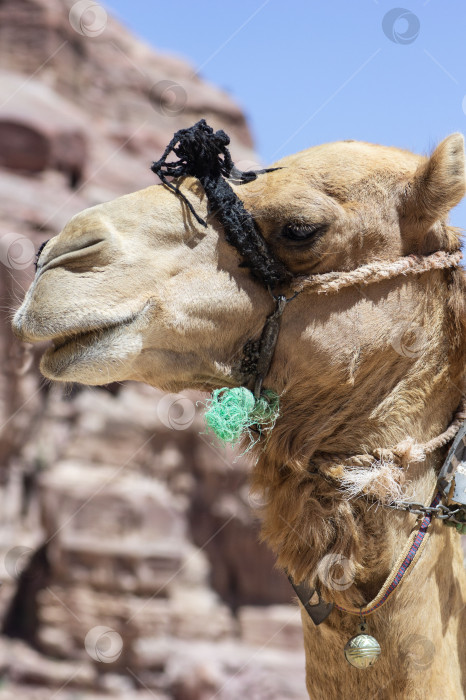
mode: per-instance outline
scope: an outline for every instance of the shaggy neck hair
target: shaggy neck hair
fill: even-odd
[[[418,441],[428,440],[446,429],[461,398],[460,388],[464,386],[464,354],[466,347],[465,314],[465,276],[460,269],[427,274],[423,280],[425,300],[422,308],[424,327],[432,330],[425,351],[416,361],[404,362],[397,356],[390,363],[381,348],[354,372],[348,363],[347,372],[334,386],[317,388],[301,377],[291,379],[281,398],[281,415],[265,446],[256,448],[258,460],[252,472],[251,486],[262,498],[262,536],[276,553],[278,565],[290,573],[295,581],[308,580],[312,586],[319,577],[324,598],[342,604],[361,605],[374,595],[393,563],[390,526],[395,518],[406,517],[375,505],[374,499],[348,497],[348,483],[353,496],[364,489],[377,498],[384,489],[395,488],[390,482],[390,468],[381,471],[371,485],[367,470],[348,468],[340,483],[326,478],[325,469],[316,469],[320,461],[329,461],[380,447],[388,447],[411,435]],[[426,503],[433,491],[438,470],[447,452],[447,447],[437,451],[424,462],[411,464],[401,477],[406,483],[404,495]],[[337,563],[343,556],[350,570],[345,572],[355,583],[339,592],[320,575],[327,555],[332,555]],[[428,403],[436,405],[435,418],[429,423],[424,415]],[[436,306],[430,303],[433,294],[437,300]]]

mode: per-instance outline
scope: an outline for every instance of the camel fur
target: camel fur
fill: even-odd
[[[303,291],[285,310],[271,369],[264,385],[281,396],[281,414],[266,443],[256,444],[251,486],[262,499],[262,535],[277,555],[277,564],[299,581],[319,582],[324,599],[345,606],[361,606],[376,595],[416,524],[416,516],[386,509],[358,495],[365,489],[377,497],[392,489],[428,506],[446,447],[408,465],[395,485],[389,469],[382,480],[363,470],[343,470],[341,483],[324,477],[338,454],[346,457],[392,446],[409,437],[422,443],[444,432],[464,394],[465,320],[465,279],[459,268],[396,277],[365,287],[354,285],[328,295]],[[207,229],[199,225],[182,201],[164,186],[153,186],[81,212],[43,249],[35,278],[14,320],[14,331],[25,342],[52,341],[41,362],[42,373],[51,380],[96,385],[118,380],[137,380],[174,393],[188,388],[206,391],[243,384],[241,354],[246,341],[257,338],[274,303],[266,289],[253,279],[225,238],[215,216],[209,216]],[[428,158],[395,148],[351,141],[327,144],[281,159],[277,169],[235,189],[275,254],[294,275],[352,270],[372,261],[392,261],[403,255],[459,250],[460,233],[447,224],[448,213],[465,194],[464,142],[461,134],[452,134]],[[356,633],[357,617],[335,610],[319,628],[303,613],[307,689],[312,700],[366,698],[415,700],[430,696],[452,700],[466,697],[466,582],[459,536],[437,520],[419,561],[384,607],[369,618],[369,629],[383,648],[376,665],[364,671],[351,667],[342,656],[346,641]],[[202,218],[208,217],[205,194],[197,181],[186,177],[178,184]],[[293,241],[286,233],[293,229],[318,228],[318,235]]]

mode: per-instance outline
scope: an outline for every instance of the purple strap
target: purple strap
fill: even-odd
[[[432,519],[432,514],[428,512],[422,521],[420,528],[408,553],[382,599],[376,604],[362,613],[363,616],[371,613],[381,606],[386,601],[390,594],[394,591],[401,581],[406,571],[412,562],[425,536]],[[436,507],[441,499],[441,492],[439,491],[432,502],[430,507]],[[345,612],[349,612],[344,608],[336,604],[335,607]]]

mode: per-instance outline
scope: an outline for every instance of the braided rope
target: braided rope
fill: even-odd
[[[372,614],[385,604],[390,596],[403,581],[420,557],[431,533],[429,527],[433,518],[433,513],[429,512],[424,517],[419,528],[411,533],[407,544],[395,563],[381,588],[375,597],[363,607],[357,608],[335,605],[340,611],[364,617]],[[425,443],[415,443],[413,439],[409,438],[403,441],[390,450],[385,449],[374,450],[373,454],[356,455],[345,459],[346,466],[376,466],[375,457],[384,459],[391,457],[392,463],[397,466],[402,466],[425,458],[427,454],[444,445],[453,438],[466,418],[466,399],[463,399],[452,421],[446,430],[438,436]],[[441,500],[441,494],[436,485],[433,499],[429,506],[435,508]],[[331,478],[335,478],[335,472],[344,471],[343,465],[337,465],[330,463]]]
[[[443,446],[453,439],[466,417],[466,399],[463,399],[450,424],[446,430],[439,435],[425,443],[417,443],[410,436],[391,448],[376,448],[370,453],[357,454],[349,457],[344,454],[333,454],[331,460],[326,457],[315,456],[311,462],[316,466],[325,469],[325,473],[319,472],[323,476],[339,482],[344,480],[346,470],[360,467],[378,469],[383,466],[392,466],[399,469],[399,481],[402,482],[404,472],[400,470],[415,462],[423,461],[427,455]],[[390,498],[390,492],[386,496]]]
[[[424,443],[416,443],[413,438],[409,437],[397,444],[390,450],[375,450],[374,454],[380,458],[387,459],[391,461],[398,466],[406,467],[408,464],[421,461],[425,459],[426,455],[445,445],[455,436],[466,417],[466,399],[462,399],[460,405],[447,429],[439,435]]]
[[[300,278],[292,286],[293,292],[300,292],[307,289],[321,293],[335,292],[345,287],[356,284],[366,285],[391,278],[398,275],[410,273],[417,274],[433,269],[441,269],[455,266],[460,262],[462,255],[461,251],[450,253],[443,251],[438,251],[426,256],[411,255],[401,257],[394,261],[389,262],[383,261],[377,261],[363,265],[354,270],[348,271],[335,271],[313,275],[308,277]]]
[[[203,187],[208,201],[209,214],[214,215],[222,225],[227,242],[236,248],[252,275],[266,286],[273,288],[278,284],[288,282],[291,276],[281,260],[276,258],[266,241],[258,230],[251,214],[227,181],[231,176],[244,182],[255,180],[258,174],[272,171],[276,168],[244,173],[235,168],[228,147],[231,138],[222,130],[215,131],[202,119],[190,127],[176,132],[159,160],[153,163],[151,169],[160,179],[164,185],[171,190],[183,201],[199,224],[207,228],[207,222],[200,217],[189,200],[180,189],[176,179],[186,176],[196,177]],[[167,158],[173,154],[179,159],[167,162]],[[176,178],[173,183],[168,178]]]
[[[424,450],[426,454],[431,452],[443,446],[452,439],[453,439],[464,421],[466,420],[466,399],[463,399],[457,412],[452,422],[446,431],[437,437],[432,439],[423,445]]]

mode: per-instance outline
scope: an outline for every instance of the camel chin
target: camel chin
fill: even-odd
[[[100,330],[96,330],[65,338],[54,340],[52,346],[48,348],[42,357],[40,364],[40,370],[45,377],[54,381],[69,382],[75,382],[88,385],[102,385],[110,382],[123,380],[132,376],[132,365],[141,352],[143,345],[142,334],[132,329],[133,324],[123,324]]]

